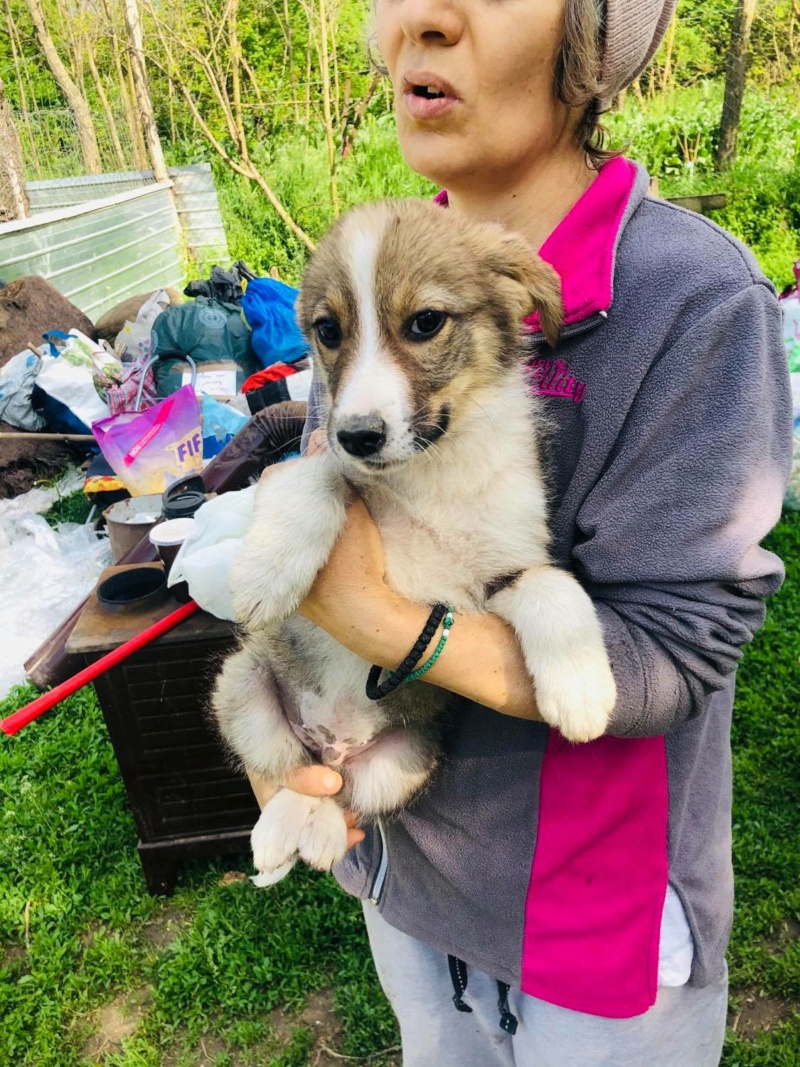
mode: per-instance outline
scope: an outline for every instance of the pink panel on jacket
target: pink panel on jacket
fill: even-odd
[[[593,182],[543,244],[539,251],[540,256],[553,266],[561,277],[566,326],[601,311],[606,311],[612,306],[614,257],[621,223],[632,192],[637,172],[635,165],[622,157],[616,157],[604,165]],[[433,199],[444,207],[448,205],[447,192],[443,190]],[[526,320],[533,328],[538,328],[538,314]]]
[[[539,828],[526,904],[521,983],[524,992],[566,1008],[610,1018],[625,1018],[644,1013],[656,1000],[660,927],[667,883],[667,833],[668,799],[665,743],[663,738],[602,738],[580,746],[566,741],[551,729],[541,774]]]

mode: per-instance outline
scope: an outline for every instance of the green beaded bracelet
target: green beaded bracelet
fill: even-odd
[[[434,666],[441,654],[444,648],[455,620],[454,612],[448,610],[443,621],[443,631],[438,643],[431,657],[420,667],[407,676],[404,680],[405,683],[415,681],[421,677]]]

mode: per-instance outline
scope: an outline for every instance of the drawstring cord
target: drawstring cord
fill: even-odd
[[[467,964],[462,960],[448,953],[447,959],[449,971],[454,991],[452,1000],[455,1007],[459,1012],[471,1013],[473,1009],[462,999],[467,988],[468,980]],[[500,1013],[499,1027],[510,1035],[515,1035],[518,1025],[518,1021],[516,1017],[510,1010],[508,1001],[509,985],[497,980],[498,998],[498,1009]]]

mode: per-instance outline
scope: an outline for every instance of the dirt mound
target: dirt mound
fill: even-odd
[[[75,461],[77,453],[65,443],[59,442],[28,440],[20,441],[0,438],[0,499],[15,497],[33,488],[36,482],[57,478],[69,463]],[[16,432],[15,428],[0,420],[0,432]]]
[[[0,289],[0,368],[15,355],[24,350],[29,343],[40,343],[44,332],[58,329],[66,332],[75,327],[93,339],[98,338],[92,321],[68,300],[46,279],[35,275],[16,279]]]

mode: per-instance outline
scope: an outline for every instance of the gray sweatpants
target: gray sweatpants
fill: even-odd
[[[370,903],[363,904],[368,935],[381,984],[398,1019],[402,1036],[403,1067],[645,1067],[718,1067],[724,1039],[727,1004],[727,978],[705,988],[687,986],[660,988],[655,1005],[643,1015],[628,1019],[606,1019],[558,1007],[512,989],[508,994],[509,1007],[519,1021],[514,1037],[499,1029],[498,988],[494,979],[471,967],[468,972],[468,988],[464,999],[474,1010],[469,1014],[456,1011],[452,1001],[453,989],[446,956],[390,926]]]

